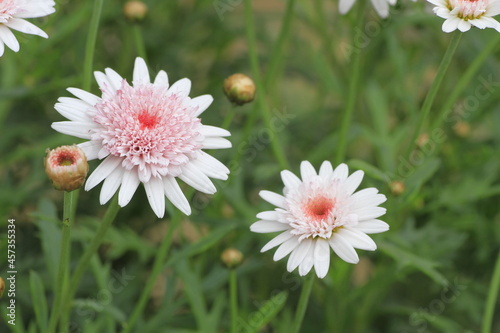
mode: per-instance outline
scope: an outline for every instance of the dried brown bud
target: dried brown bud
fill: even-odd
[[[455,134],[461,137],[468,137],[471,131],[471,128],[468,122],[460,121],[461,122],[457,122],[453,127]]]
[[[418,147],[421,148],[426,145],[429,141],[429,134],[427,133],[421,133],[417,139],[417,143],[416,141]]]
[[[229,100],[233,103],[238,105],[242,105],[253,101],[256,92],[256,88],[253,80],[249,77],[243,74],[238,73],[232,75],[225,79],[224,84],[224,91]]]
[[[5,283],[2,277],[0,277],[0,298],[2,297],[5,289]]]
[[[148,8],[146,4],[141,1],[135,0],[131,0],[133,1],[129,1],[124,5],[123,10],[124,16],[129,20],[133,22],[137,22],[142,21],[145,17],[148,11]]]
[[[239,250],[232,248],[227,248],[221,255],[221,261],[229,268],[235,268],[240,265],[243,259],[243,255]]]
[[[48,149],[46,150],[47,154],[44,162],[45,166],[45,170],[55,189],[63,191],[72,191],[81,187],[85,180],[89,169],[85,153],[77,146],[73,145],[74,146],[62,146],[52,150]]]
[[[398,196],[404,193],[405,189],[405,186],[403,182],[399,181],[394,181],[389,184],[389,186],[391,191],[393,195]]]

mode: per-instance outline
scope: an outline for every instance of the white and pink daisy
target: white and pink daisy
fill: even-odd
[[[389,5],[394,5],[396,4],[396,0],[371,0],[371,2],[374,8],[378,14],[381,18],[387,18],[389,15]],[[343,15],[347,13],[352,7],[355,2],[355,0],[340,0],[339,3],[339,12]]]
[[[26,18],[35,18],[49,15],[55,12],[55,2],[51,0],[0,0],[0,56],[4,54],[5,45],[15,52],[19,51],[20,47],[19,43],[11,30],[12,29],[28,34],[37,35],[44,38],[48,38],[47,34],[39,28],[28,21],[24,20]]]
[[[500,23],[492,18],[500,13],[500,0],[426,0],[435,5],[433,10],[437,16],[446,19],[442,26],[443,31],[448,33],[457,29],[462,32],[468,31],[473,26],[482,29],[489,28],[493,28],[500,32]]]
[[[347,164],[340,164],[334,171],[330,162],[324,161],[318,173],[308,161],[302,161],[300,168],[302,180],[288,170],[281,171],[281,177],[284,184],[283,195],[268,191],[261,191],[260,196],[268,202],[278,207],[271,211],[260,212],[257,216],[260,220],[251,225],[250,230],[259,233],[268,233],[281,231],[281,233],[266,244],[261,251],[261,253],[280,245],[274,255],[275,262],[290,254],[286,269],[291,272],[298,267],[299,275],[304,276],[314,267],[318,278],[324,278],[329,270],[330,260],[330,248],[342,259],[349,263],[356,263],[360,260],[354,248],[372,251],[376,249],[376,244],[367,234],[384,232],[389,229],[388,224],[376,218],[385,214],[386,209],[377,206],[386,201],[385,195],[379,194],[377,189],[369,188],[354,192],[362,181],[364,172],[356,171],[349,177]]]
[[[210,194],[216,193],[216,189],[209,177],[224,180],[228,178],[229,169],[216,159],[201,149],[230,148],[232,143],[222,137],[231,136],[228,131],[217,127],[202,125],[198,116],[209,107],[213,100],[209,94],[190,99],[191,80],[183,78],[170,86],[166,71],[160,71],[152,84],[146,64],[142,58],[137,58],[135,62],[132,85],[109,67],[104,72],[95,72],[95,77],[102,93],[101,98],[78,88],[68,88],[69,92],[78,98],[60,97],[54,108],[70,121],[52,123],[52,128],[62,133],[89,140],[78,145],[86,154],[88,160],[98,159],[103,160],[89,177],[84,187],[88,191],[103,181],[100,197],[101,204],[106,203],[119,189],[118,198],[119,205],[123,207],[128,204],[140,183],[144,184],[149,203],[156,215],[160,218],[164,216],[165,208],[165,195],[170,202],[188,216],[191,212],[191,208],[176,179],[178,178],[199,191]]]

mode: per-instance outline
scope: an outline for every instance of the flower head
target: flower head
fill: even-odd
[[[212,126],[202,125],[198,117],[214,101],[210,95],[203,95],[192,99],[188,97],[191,86],[190,79],[182,79],[169,86],[167,72],[160,71],[152,84],[146,64],[142,58],[137,58],[135,62],[132,85],[111,69],[107,68],[104,73],[95,71],[95,77],[102,92],[101,98],[80,89],[67,88],[76,98],[61,97],[55,106],[56,110],[71,121],[57,122],[52,124],[53,128],[62,133],[89,140],[79,145],[86,153],[88,160],[99,159],[104,160],[90,176],[85,185],[85,189],[89,190],[104,181],[100,195],[101,204],[106,203],[120,187],[118,197],[119,205],[123,207],[130,201],[140,182],[143,182],[150,205],[158,217],[163,217],[165,209],[165,196],[178,208],[188,216],[192,211],[175,178],[179,178],[189,185],[202,192],[212,194],[216,192],[216,188],[208,177],[226,180],[230,171],[220,162],[201,149],[228,148],[232,145],[227,139],[221,138],[230,135],[228,131]]]
[[[396,0],[371,0],[373,6],[376,11],[381,18],[387,18],[389,15],[389,5],[394,5],[396,4]],[[339,3],[339,12],[343,15],[347,13],[352,7],[355,1],[356,0],[340,0]]]
[[[457,29],[463,32],[468,31],[473,25],[481,29],[488,28],[493,28],[500,32],[500,23],[491,17],[500,14],[500,0],[426,0],[437,6],[433,9],[437,16],[446,19],[442,26],[443,31],[448,33]]]
[[[63,191],[72,191],[81,187],[85,181],[89,169],[85,153],[77,146],[62,146],[53,150],[47,149],[47,154],[44,162],[45,166],[45,170],[55,189]]]
[[[360,260],[354,248],[372,251],[376,249],[376,244],[367,234],[387,231],[389,227],[385,222],[375,219],[385,214],[386,209],[377,206],[386,201],[386,197],[373,187],[354,192],[363,179],[363,171],[357,171],[348,177],[348,166],[341,163],[334,171],[330,162],[323,162],[318,174],[309,162],[303,161],[301,165],[302,180],[286,169],[280,173],[285,186],[282,195],[268,191],[260,191],[260,197],[278,207],[273,211],[260,212],[257,217],[261,219],[250,226],[251,231],[259,233],[282,232],[263,247],[261,253],[279,245],[273,260],[278,261],[291,253],[287,266],[289,273],[298,267],[300,275],[305,275],[314,267],[318,277],[323,278],[328,272],[330,260],[330,247],[342,259],[350,263],[356,263]]]
[[[15,52],[19,51],[20,47],[19,43],[10,29],[14,29],[27,34],[37,35],[46,38],[49,36],[43,31],[28,21],[24,20],[26,18],[34,18],[46,16],[55,12],[55,2],[51,0],[39,0],[35,1],[31,0],[0,0],[0,56],[2,56],[4,52],[4,44]]]

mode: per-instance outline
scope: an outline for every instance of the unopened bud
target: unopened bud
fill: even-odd
[[[394,181],[389,184],[389,186],[391,191],[393,195],[398,196],[404,193],[405,189],[405,186],[403,182],[399,181]]]
[[[85,154],[78,146],[74,145],[72,146],[62,146],[53,150],[47,149],[46,152],[47,154],[44,162],[45,166],[45,170],[55,189],[63,191],[72,191],[81,187],[85,181],[89,168]]]
[[[421,133],[417,139],[417,143],[416,141],[418,147],[421,148],[426,145],[429,141],[429,137],[428,133]]]
[[[235,268],[240,265],[243,259],[243,254],[238,250],[233,248],[229,248],[225,250],[224,250],[222,254],[221,255],[221,261],[229,268]]]
[[[0,298],[2,297],[5,289],[5,283],[2,277],[0,277]]]
[[[254,100],[256,89],[255,84],[251,78],[243,74],[238,73],[232,75],[225,79],[224,84],[224,91],[229,100],[233,103],[238,105],[242,105],[250,102]]]
[[[129,20],[133,22],[137,22],[142,21],[145,17],[147,13],[148,9],[147,5],[141,1],[135,0],[131,0],[133,1],[129,1],[124,5],[123,10],[124,16]]]
[[[455,134],[461,137],[468,137],[471,131],[471,130],[470,126],[468,122],[460,121],[461,122],[457,122],[453,127]]]

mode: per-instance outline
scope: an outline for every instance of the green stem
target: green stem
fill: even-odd
[[[146,51],[144,41],[142,34],[141,27],[139,24],[134,24],[133,27],[133,31],[134,39],[138,55],[142,58],[147,62]]]
[[[142,290],[139,300],[136,304],[127,323],[125,323],[123,333],[128,333],[132,331],[144,308],[150,295],[158,276],[161,272],[166,260],[172,241],[174,232],[181,220],[181,215],[177,210],[172,218],[172,223],[167,233],[164,238],[155,258],[150,276],[149,276],[145,286]]]
[[[237,327],[238,319],[238,314],[237,291],[237,275],[235,269],[230,269],[229,274],[230,299],[231,319],[231,333],[237,333],[238,331],[238,325]]]
[[[482,326],[482,333],[491,333],[491,330],[494,312],[495,307],[500,289],[500,250],[497,257],[497,259],[493,275],[490,285],[486,303],[486,308],[484,314]]]
[[[360,4],[358,18],[357,20],[358,24],[352,35],[353,39],[352,43],[353,43],[354,52],[352,62],[351,72],[349,84],[349,88],[346,106],[343,113],[339,132],[338,143],[335,158],[335,163],[339,164],[343,162],[346,156],[346,152],[348,137],[348,133],[358,96],[359,86],[361,71],[361,58],[362,48],[357,47],[359,43],[358,38],[358,34],[362,33],[363,29],[364,21],[363,19],[365,6]]]
[[[313,283],[315,279],[315,272],[309,272],[310,276],[306,279],[303,285],[296,312],[294,318],[294,322],[293,326],[292,333],[299,333],[309,300],[312,289]]]
[[[410,141],[406,152],[404,156],[409,158],[411,153],[422,130],[431,108],[436,95],[438,91],[443,79],[446,72],[451,62],[451,60],[458,46],[461,39],[463,33],[459,31],[455,31],[452,35],[450,43],[438,69],[436,76],[426,97],[423,104],[418,116],[418,121],[417,126],[412,136]]]
[[[262,79],[260,73],[260,67],[257,52],[256,38],[253,15],[252,8],[252,0],[245,0],[245,21],[246,31],[249,49],[249,53],[252,71],[257,91],[257,95],[256,98],[258,106],[262,113],[263,120],[268,133],[274,155],[279,164],[282,169],[288,169],[288,162],[285,156],[283,148],[277,138],[275,130],[272,122],[270,109],[265,96],[265,91]]]
[[[118,195],[115,195],[110,204],[100,224],[98,229],[92,239],[91,243],[85,247],[85,250],[78,263],[74,271],[70,281],[68,291],[65,296],[62,303],[62,313],[61,328],[63,332],[67,332],[67,329],[71,307],[72,300],[78,288],[80,281],[88,266],[93,255],[95,255],[113,221],[117,214],[119,209],[118,200]]]
[[[59,267],[57,279],[57,288],[55,291],[55,299],[52,307],[52,311],[50,316],[48,330],[49,333],[55,332],[59,315],[61,311],[62,300],[67,290],[71,244],[71,225],[74,221],[74,212],[76,209],[78,191],[72,191],[70,192],[64,192],[63,216],[62,227],[62,232],[61,249]]]
[[[483,48],[473,61],[467,68],[465,72],[463,73],[446,100],[443,106],[439,112],[434,124],[433,128],[439,128],[442,124],[451,110],[453,105],[470,82],[472,78],[477,72],[481,67],[490,54],[497,48],[500,43],[500,39],[492,39],[490,43]]]
[[[86,42],[85,56],[83,68],[83,90],[89,91],[91,87],[93,68],[93,62],[98,29],[104,0],[95,0],[92,14],[90,24],[89,30]]]

